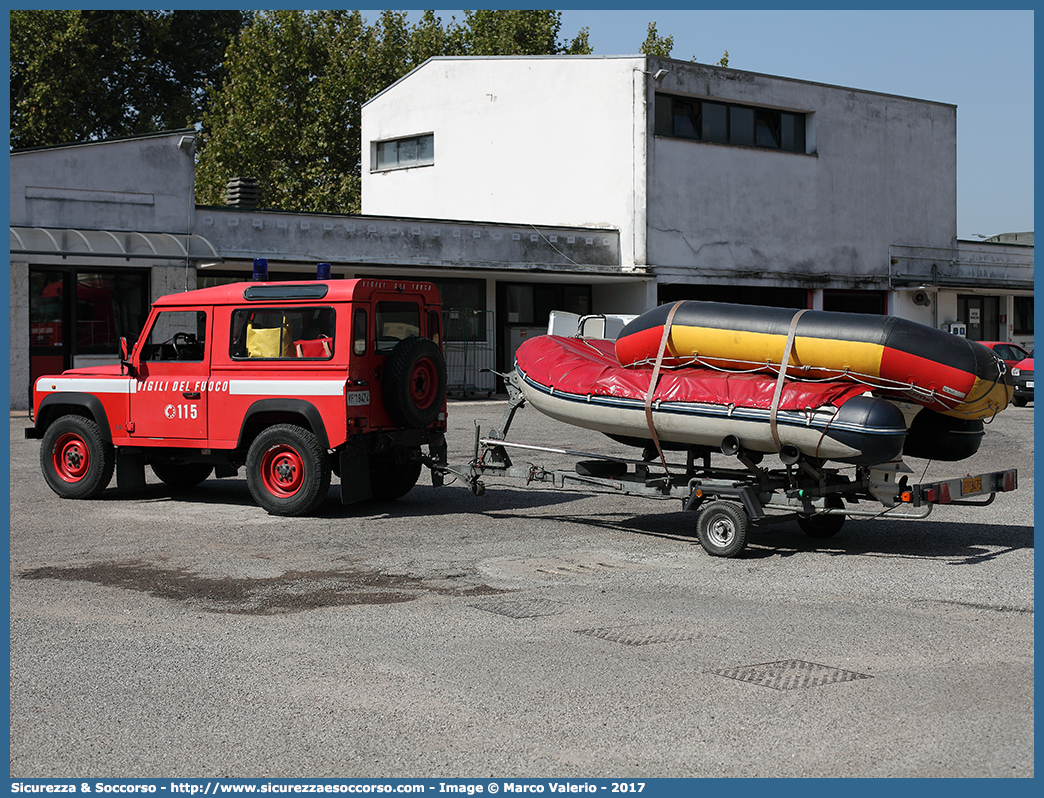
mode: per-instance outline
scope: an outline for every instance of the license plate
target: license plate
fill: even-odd
[[[1033,381],[1029,381],[1026,383],[1026,387],[1028,388],[1032,388],[1034,387],[1034,383]]]
[[[975,476],[977,477],[964,478],[962,481],[962,494],[965,495],[981,492],[982,488],[982,476]]]
[[[370,391],[349,391],[347,394],[347,398],[346,403],[348,407],[353,407],[368,406],[370,402]]]

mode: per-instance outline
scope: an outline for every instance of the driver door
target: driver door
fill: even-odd
[[[138,374],[130,396],[130,420],[133,424],[132,438],[203,440],[207,438],[208,395],[207,384],[210,373],[210,355],[207,343],[212,315],[202,309],[163,311],[157,314],[139,354]]]

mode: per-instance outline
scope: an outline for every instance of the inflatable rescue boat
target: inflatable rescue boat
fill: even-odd
[[[698,301],[686,301],[657,307],[626,324],[616,342],[615,352],[620,365],[627,367],[650,367],[659,360],[664,368],[696,367],[777,374],[783,366],[786,378],[852,382],[883,395],[919,404],[937,412],[963,419],[986,419],[1008,406],[1014,387],[1003,361],[990,350],[973,341],[898,317],[739,305]]]
[[[687,368],[664,372],[657,381],[651,398],[648,393],[655,374],[652,368],[624,368],[617,359],[613,341],[545,335],[527,339],[516,351],[516,372],[525,400],[545,415],[573,425],[596,430],[618,439],[639,440],[651,438],[650,417],[657,437],[665,447],[673,444],[719,448],[730,435],[748,451],[777,452],[790,446],[806,456],[859,465],[871,465],[895,459],[901,453],[908,432],[904,413],[891,401],[866,395],[866,386],[842,382],[787,382],[774,402],[777,377],[754,373],[739,374],[704,368]]]

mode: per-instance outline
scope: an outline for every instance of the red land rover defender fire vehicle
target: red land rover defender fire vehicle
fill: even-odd
[[[274,515],[302,515],[314,511],[327,496],[332,472],[339,476],[342,502],[400,498],[416,484],[424,461],[446,463],[446,368],[441,346],[440,299],[431,283],[374,279],[236,283],[166,296],[155,301],[140,338],[129,352],[123,340],[122,364],[71,370],[38,379],[33,387],[33,426],[25,436],[41,440],[41,468],[52,491],[65,498],[94,498],[107,487],[115,469],[118,487],[133,489],[145,484],[144,466],[148,464],[160,480],[174,486],[194,486],[211,476],[234,476],[244,464],[250,492],[259,505]]]

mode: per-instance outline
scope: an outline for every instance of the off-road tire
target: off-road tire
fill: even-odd
[[[213,466],[205,463],[177,463],[157,462],[151,464],[151,468],[158,479],[164,483],[173,487],[185,488],[195,486],[208,479],[213,472]]]
[[[383,395],[385,408],[388,414],[397,425],[409,429],[424,429],[436,422],[445,402],[447,381],[446,363],[439,346],[430,339],[412,336],[399,342],[388,356],[383,381]]]
[[[372,458],[370,468],[371,487],[372,497],[377,500],[386,501],[395,500],[405,495],[416,485],[422,470],[422,463],[418,460],[413,460],[402,462]]]
[[[45,480],[54,493],[63,498],[74,499],[88,499],[97,497],[110,483],[115,468],[115,451],[113,445],[104,439],[98,425],[91,419],[78,415],[66,415],[59,418],[48,427],[42,438],[40,454],[41,467]]]
[[[271,515],[298,516],[310,514],[324,501],[329,491],[331,476],[329,460],[314,434],[308,430],[292,424],[280,424],[265,428],[254,440],[247,451],[246,468],[248,488],[255,501]]]

